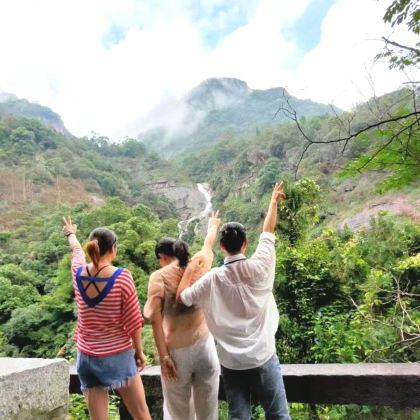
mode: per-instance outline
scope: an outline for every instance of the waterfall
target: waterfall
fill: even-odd
[[[210,216],[212,208],[211,197],[210,191],[208,187],[206,188],[203,184],[199,183],[197,185],[198,190],[203,194],[206,199],[206,206],[204,210],[200,213],[200,217],[206,217]]]
[[[182,239],[184,234],[188,231],[188,227],[192,222],[197,221],[197,222],[194,228],[194,233],[197,234],[199,233],[199,223],[202,219],[207,218],[210,216],[212,208],[211,195],[209,187],[201,183],[197,183],[197,188],[200,193],[205,197],[206,201],[206,205],[204,210],[197,215],[195,215],[184,221],[180,221],[178,224],[179,234],[179,239]]]

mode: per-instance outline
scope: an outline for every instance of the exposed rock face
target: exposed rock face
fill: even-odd
[[[207,203],[205,196],[198,190],[196,185],[192,185],[180,186],[166,180],[163,180],[147,185],[153,192],[163,194],[173,202],[180,217],[181,221],[187,220],[193,216],[199,215],[205,208]]]
[[[347,218],[339,224],[339,229],[343,229],[347,225],[352,230],[358,230],[362,228],[369,228],[370,224],[370,219],[382,211],[387,211],[391,213],[405,215],[416,221],[420,221],[420,212],[417,210],[420,205],[420,200],[417,200],[416,206],[409,203],[406,197],[401,196],[390,199],[381,198],[383,199],[372,203],[357,214]]]
[[[63,359],[34,359],[12,358],[0,358],[0,419],[5,420],[27,420],[31,419],[44,420],[63,420],[67,418],[69,391],[69,363]]]

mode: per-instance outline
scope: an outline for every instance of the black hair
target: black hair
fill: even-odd
[[[221,245],[224,247],[229,254],[233,254],[238,253],[246,240],[246,231],[245,227],[241,224],[236,222],[230,222],[223,225],[220,230],[221,239],[220,240]]]
[[[156,244],[155,251],[156,259],[162,254],[171,257],[176,257],[178,261],[181,268],[185,268],[187,265],[190,257],[188,244],[182,240],[178,240],[168,237],[163,238]]]
[[[89,241],[86,246],[86,249],[89,256],[94,265],[97,266],[99,261],[99,258],[105,254],[112,249],[112,247],[116,244],[117,238],[116,234],[111,230],[104,227],[100,227],[95,229],[90,233],[89,237]]]

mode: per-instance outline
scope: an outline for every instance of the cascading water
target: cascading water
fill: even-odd
[[[197,221],[197,222],[194,228],[194,233],[198,235],[199,223],[201,220],[210,216],[212,208],[211,195],[209,187],[201,183],[197,183],[197,188],[201,194],[205,197],[206,201],[206,205],[204,210],[197,215],[195,215],[184,221],[180,221],[178,224],[179,234],[179,239],[183,239],[184,234],[188,231],[188,227],[192,222]]]
[[[203,194],[206,199],[206,206],[204,210],[200,213],[200,217],[208,217],[211,213],[212,208],[211,197],[212,199],[210,192],[209,187],[204,186],[204,184],[198,183],[197,186],[198,190]]]

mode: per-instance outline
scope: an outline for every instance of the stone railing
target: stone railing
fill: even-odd
[[[63,420],[67,418],[69,391],[69,363],[63,359],[35,359],[13,358],[0,358],[0,420],[24,420],[28,419],[47,420]]]
[[[410,363],[375,364],[297,364],[283,365],[283,374],[288,401],[315,404],[346,404],[377,405],[397,407],[420,407],[420,363]],[[145,369],[142,373],[142,378],[146,393],[148,405],[156,415],[152,418],[159,418],[161,414],[162,396],[160,381],[160,369],[157,365]],[[70,371],[70,393],[80,392],[80,384],[73,365]],[[124,407],[121,407],[121,419],[129,419]],[[225,400],[222,384],[219,391],[219,400]]]
[[[283,373],[288,401],[315,404],[349,404],[380,405],[404,408],[420,407],[420,363],[403,363],[399,364],[328,364],[306,365],[283,365]],[[16,420],[31,419],[45,420],[50,419],[66,419],[69,393],[80,393],[80,383],[74,367],[62,359],[34,359],[0,358],[0,419],[12,419]],[[162,396],[160,380],[160,369],[157,365],[145,369],[142,375],[148,403],[154,419],[162,418]],[[123,420],[130,418],[122,405],[120,411]],[[222,384],[219,391],[219,400],[225,399]]]

